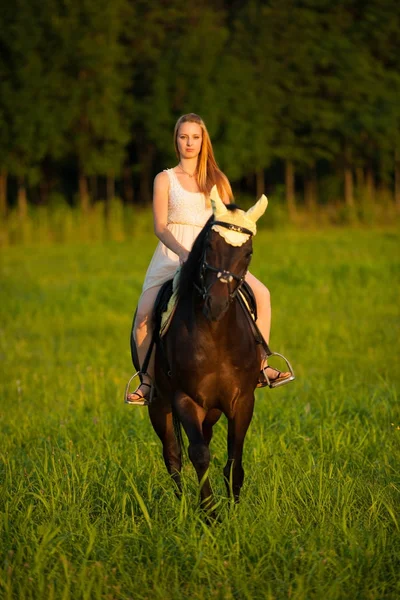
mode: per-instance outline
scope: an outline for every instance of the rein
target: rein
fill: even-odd
[[[200,287],[194,282],[195,287],[202,297],[205,302],[210,298],[210,291],[215,282],[219,281],[228,285],[230,302],[234,299],[243,284],[248,269],[246,268],[243,274],[240,276],[230,271],[220,269],[208,263],[206,258],[207,248],[207,239],[213,225],[218,225],[230,230],[248,235],[252,238],[253,232],[243,227],[222,221],[213,221],[211,224],[206,236],[199,277],[200,281]],[[205,275],[208,270],[217,274],[217,279],[208,286],[206,286],[205,279]],[[239,283],[232,293],[230,285],[234,281]]]

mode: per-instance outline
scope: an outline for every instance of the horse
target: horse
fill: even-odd
[[[247,213],[234,204],[224,205],[215,186],[210,194],[213,213],[195,241],[187,260],[181,268],[177,290],[177,305],[168,329],[162,338],[156,335],[155,364],[155,395],[148,407],[151,424],[162,443],[164,462],[177,487],[178,496],[181,490],[182,436],[179,429],[182,425],[188,439],[188,455],[196,471],[200,487],[201,506],[210,512],[214,503],[208,473],[210,458],[209,448],[214,426],[224,413],[228,422],[227,449],[228,457],[223,473],[228,495],[238,502],[244,479],[242,456],[245,437],[253,415],[255,398],[254,393],[259,378],[261,359],[261,345],[257,344],[248,317],[237,295],[243,286],[252,255],[252,239],[256,231],[256,222],[266,209],[268,202],[264,194]],[[135,367],[139,369],[134,338],[131,334],[132,356]]]

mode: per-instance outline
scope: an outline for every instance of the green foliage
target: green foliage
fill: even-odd
[[[121,39],[124,26],[125,8],[126,3],[122,0],[115,2],[94,2],[88,1],[78,4],[72,3],[67,14],[59,19],[65,37],[69,57],[67,65],[74,67],[65,74],[71,81],[71,86],[74,92],[69,99],[70,130],[73,135],[69,138],[70,150],[76,155],[82,172],[88,175],[108,175],[119,174],[124,156],[124,149],[129,140],[128,126],[129,121],[124,111],[124,94],[128,87],[129,72]]]
[[[2,11],[0,41],[4,50],[1,54],[0,71],[2,82],[0,89],[0,130],[1,166],[6,168],[12,175],[34,179],[37,167],[45,154],[49,137],[46,88],[42,81],[46,76],[45,58],[41,49],[44,33],[44,23],[36,17],[41,5],[37,2],[28,3],[18,2],[7,4]]]
[[[221,103],[223,107],[220,124],[223,135],[218,151],[222,158],[221,163],[230,178],[237,180],[246,175],[268,167],[274,155],[273,137],[276,131],[277,108],[282,100],[276,84],[276,79],[279,68],[274,50],[272,37],[266,34],[268,27],[268,18],[261,4],[250,2],[240,10],[233,21],[231,35],[220,64]]]
[[[398,234],[388,230],[353,231],[340,230],[306,233],[259,231],[251,270],[270,286],[273,304],[272,348],[289,355],[296,371],[297,381],[277,390],[258,390],[254,417],[245,443],[244,464],[246,475],[240,506],[232,506],[225,496],[221,470],[226,460],[226,422],[217,423],[212,444],[211,474],[222,522],[208,527],[196,505],[196,483],[192,466],[186,462],[183,470],[184,494],[182,501],[176,499],[161,457],[161,446],[150,426],[146,410],[123,406],[123,390],[131,371],[129,340],[131,320],[153,245],[148,236],[137,232],[127,243],[79,244],[49,248],[11,248],[1,252],[1,326],[0,348],[3,370],[0,386],[0,595],[5,598],[70,600],[115,598],[202,599],[212,598],[326,600],[349,598],[394,599],[399,596],[399,438],[400,434],[398,338]]]
[[[51,0],[47,2],[9,5],[3,15],[2,30],[2,42],[6,49],[1,67],[5,81],[0,100],[3,122],[8,137],[4,140],[3,164],[12,174],[25,175],[47,155],[54,159],[65,158],[68,153],[74,154],[85,173],[98,175],[119,173],[124,154],[124,149],[129,140],[128,120],[123,110],[129,72],[124,71],[126,60],[121,41],[125,4],[123,0],[111,3],[71,2],[63,7]]]
[[[362,6],[358,1],[292,0],[222,3],[173,0],[169,2],[71,0],[62,5],[54,0],[7,3],[0,15],[0,43],[3,51],[0,61],[0,162],[1,172],[28,180],[35,193],[44,182],[57,192],[64,168],[80,176],[83,191],[86,176],[121,179],[123,165],[134,175],[138,200],[149,200],[153,176],[160,167],[171,166],[175,159],[171,133],[177,117],[185,112],[196,111],[204,117],[214,142],[218,161],[233,182],[254,178],[256,172],[260,183],[267,169],[276,177],[274,166],[289,161],[306,180],[311,170],[321,176],[329,165],[330,176],[346,169],[374,172],[377,180],[393,186],[394,156],[399,152],[400,120],[399,12],[396,0],[371,0]]]

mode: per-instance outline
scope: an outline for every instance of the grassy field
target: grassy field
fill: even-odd
[[[340,230],[317,232],[260,232],[256,238],[252,271],[269,285],[273,302],[272,348],[290,357],[298,379],[284,388],[257,391],[255,414],[245,443],[244,464],[246,476],[239,507],[227,501],[221,471],[226,459],[226,422],[217,424],[212,445],[211,475],[221,514],[221,523],[207,527],[197,507],[197,489],[193,467],[186,460],[183,472],[185,494],[178,502],[162,461],[160,444],[149,424],[146,409],[123,405],[124,386],[132,371],[129,348],[130,325],[146,267],[156,242],[137,235],[131,242],[39,247],[12,247],[1,250],[1,268],[0,501],[0,597],[6,599],[190,599],[194,600],[227,599],[396,599],[400,597],[400,477],[399,248],[400,235],[392,229]]]

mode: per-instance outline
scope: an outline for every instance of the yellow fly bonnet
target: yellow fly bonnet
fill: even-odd
[[[262,195],[255,205],[250,208],[247,212],[241,209],[228,210],[219,195],[215,184],[210,193],[210,199],[215,220],[219,220],[239,227],[243,227],[251,231],[254,236],[256,233],[256,222],[264,213],[268,205],[268,201],[265,195]],[[249,234],[232,230],[216,224],[212,226],[212,229],[218,232],[225,240],[229,244],[233,246],[242,246],[249,238]]]

